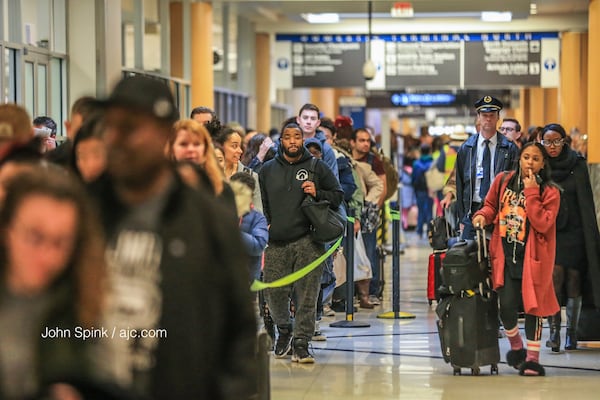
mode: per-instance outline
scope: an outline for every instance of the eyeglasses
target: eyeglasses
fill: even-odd
[[[541,140],[541,144],[546,147],[550,147],[553,146],[558,147],[563,145],[564,141],[564,139],[560,138],[562,139],[557,139],[552,141],[550,140]]]
[[[500,127],[499,131],[507,131],[509,132],[514,131],[517,129],[510,127]]]

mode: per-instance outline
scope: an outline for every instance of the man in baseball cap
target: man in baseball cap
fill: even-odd
[[[185,185],[165,155],[164,149],[178,115],[169,87],[159,80],[137,76],[121,80],[107,99],[100,102],[105,109],[102,124],[107,153],[107,173],[90,184],[90,192],[95,196],[105,227],[109,268],[108,305],[101,321],[104,326],[118,331],[152,332],[145,336],[138,336],[133,340],[122,336],[97,341],[93,369],[99,379],[108,380],[131,392],[134,398],[157,398],[206,399],[224,398],[221,378],[227,376],[227,398],[247,399],[256,394],[255,342],[256,324],[247,279],[246,259],[236,218],[212,197]],[[209,335],[203,328],[207,315],[203,310],[208,308],[217,310],[219,315],[235,316],[235,320],[224,318],[211,320]]]
[[[173,96],[169,87],[161,80],[139,75],[125,78],[119,81],[107,99],[98,101],[98,105],[106,109],[120,107],[143,113],[170,124],[179,119],[179,114]]]

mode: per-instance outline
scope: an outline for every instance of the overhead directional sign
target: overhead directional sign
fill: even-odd
[[[291,57],[293,66],[291,70],[293,87],[354,87],[363,85],[362,67],[365,61],[365,38],[361,35],[347,35],[343,36],[323,35],[277,35],[277,41],[291,41]]]
[[[548,37],[544,34],[530,34],[512,33],[508,34],[497,34],[481,35],[480,40],[465,42],[465,63],[464,86],[546,86],[542,80],[542,68],[547,68],[549,73],[554,70],[557,74],[558,58],[558,53],[542,61],[542,53],[546,45],[551,46],[558,42],[558,38]],[[552,65],[551,69],[543,64]]]
[[[394,90],[408,88],[467,88],[525,86],[557,87],[559,83],[559,57],[560,45],[558,32],[538,32],[534,33],[412,34],[374,35],[371,39],[371,58],[377,66],[377,72],[372,80],[366,81],[362,75],[362,67],[367,59],[366,51],[368,38],[364,35],[276,35],[276,42],[290,42],[288,57],[292,60],[292,68],[287,72],[291,75],[292,87],[366,87],[371,90]],[[278,54],[276,58],[287,56]],[[278,81],[276,86],[283,88]]]

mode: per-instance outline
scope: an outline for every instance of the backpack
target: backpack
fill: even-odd
[[[381,150],[377,151],[378,152],[372,151],[368,153],[367,162],[372,165],[373,163],[373,158],[376,157],[382,161],[383,166],[385,174],[386,184],[385,201],[397,194],[398,190],[399,179],[399,175],[397,170],[394,166],[392,161],[389,157],[385,156]]]
[[[445,149],[442,148],[438,157],[431,165],[429,169],[425,173],[426,184],[428,189],[434,192],[440,191],[444,187],[446,179],[445,171],[446,157]]]
[[[448,240],[452,237],[456,236],[456,232],[452,229],[446,218],[442,216],[438,216],[428,222],[428,239],[430,245],[434,251],[446,250],[448,247]]]
[[[413,187],[415,191],[428,191],[428,185],[425,174],[429,169],[430,165],[424,164],[423,160],[416,160],[413,165],[413,169],[411,178],[411,182]]]

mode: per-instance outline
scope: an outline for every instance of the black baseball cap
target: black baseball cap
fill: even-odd
[[[179,119],[179,112],[175,104],[174,98],[169,87],[161,80],[139,75],[130,77],[126,77],[120,80],[114,88],[108,98],[98,101],[98,105],[104,109],[117,106],[148,114],[159,120],[172,124]]]
[[[498,111],[502,110],[503,106],[502,102],[493,96],[485,95],[474,104],[477,112],[489,112]]]

